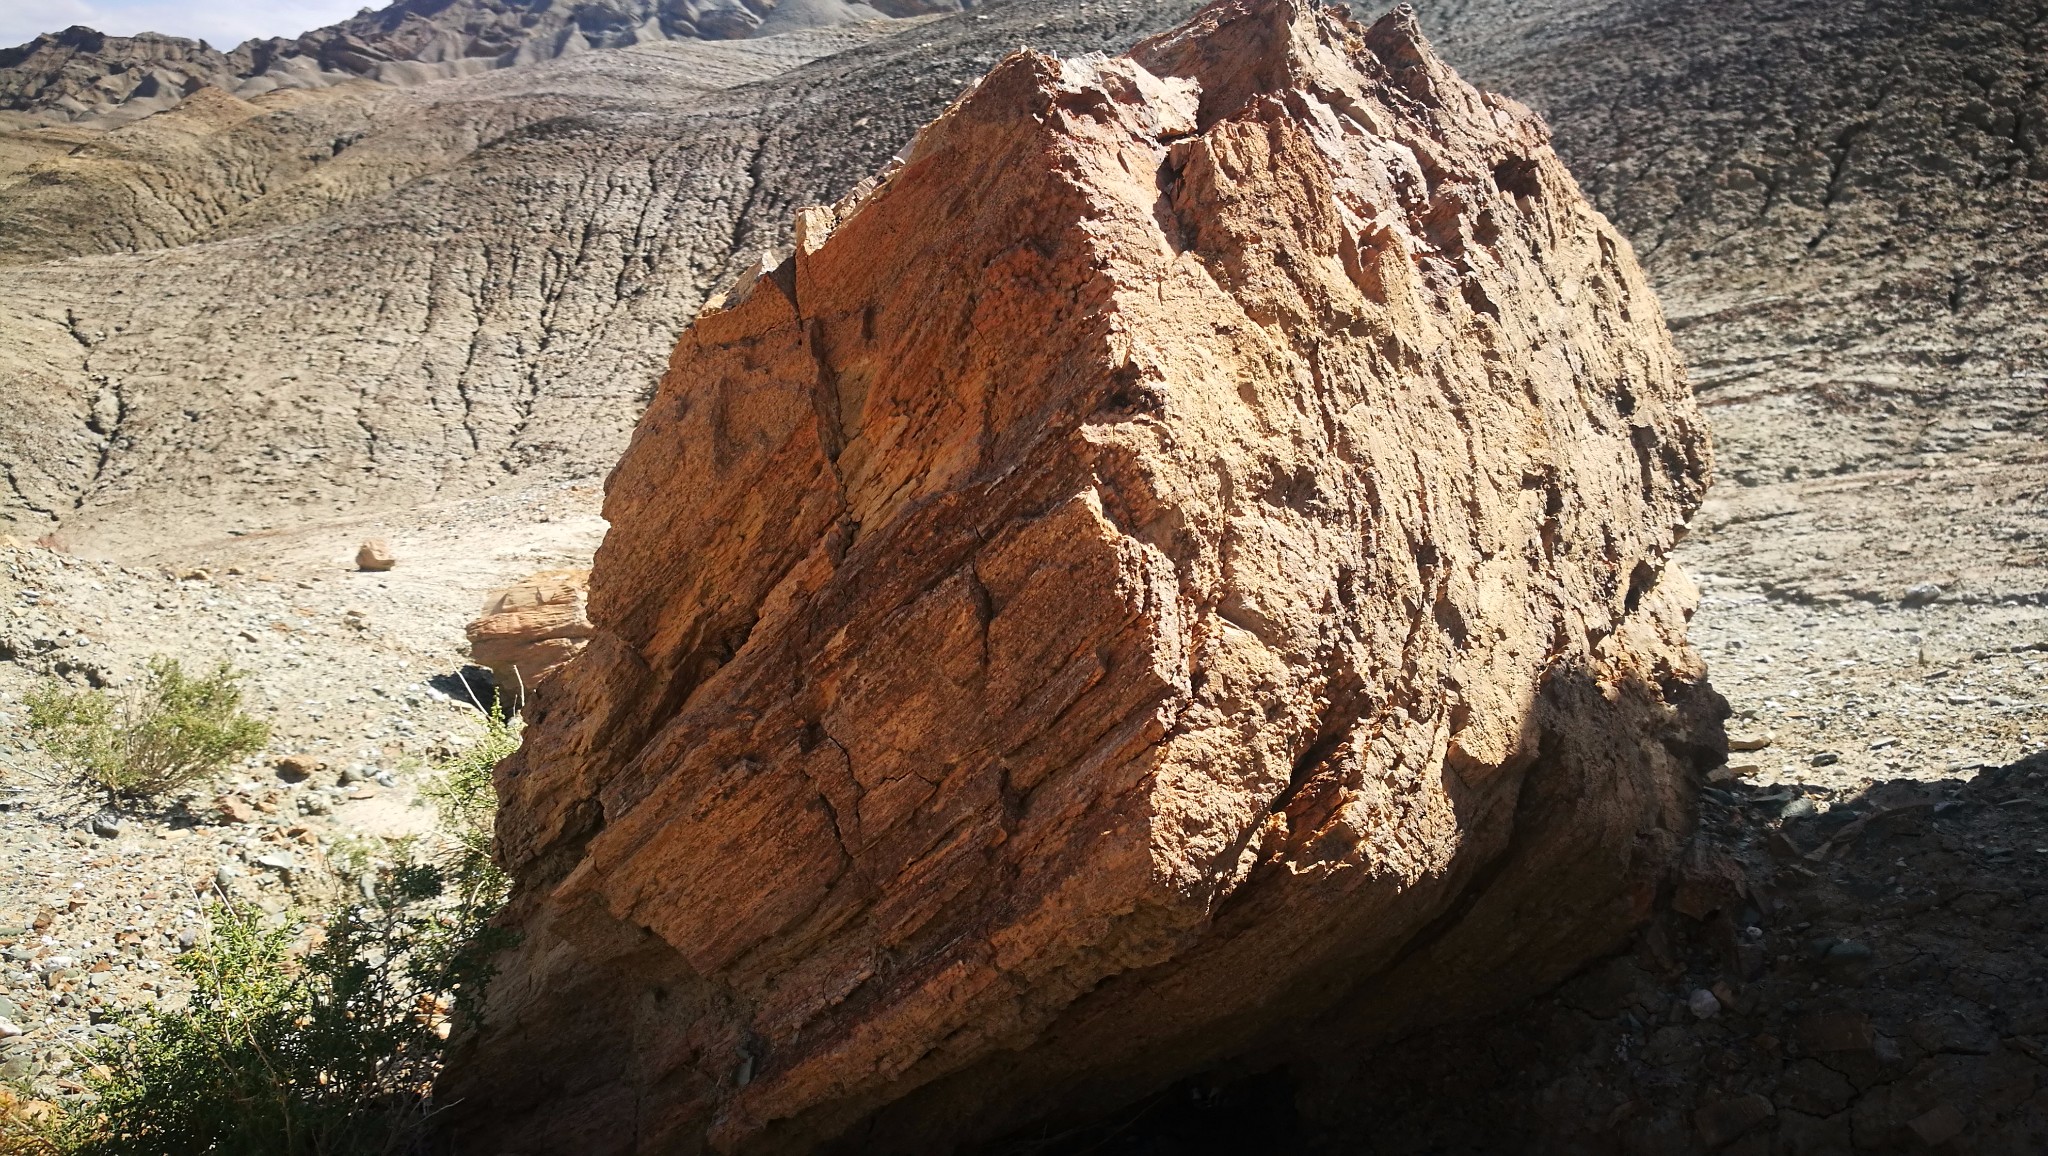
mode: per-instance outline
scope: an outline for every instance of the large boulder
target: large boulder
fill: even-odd
[[[1313,1032],[1372,1037],[1503,1006],[1619,943],[1643,915],[1692,819],[1692,776],[1719,760],[1721,705],[1683,636],[1694,592],[1667,559],[1708,482],[1708,436],[1630,246],[1582,198],[1529,109],[1465,85],[1426,45],[1405,8],[1368,27],[1297,0],[1233,0],[1117,59],[1011,55],[847,202],[801,216],[794,257],[718,297],[684,336],[611,484],[589,603],[596,634],[579,662],[539,689],[523,751],[500,767],[499,855],[517,883],[508,919],[520,934],[440,1089],[475,1152],[945,1152],[959,1144],[1126,1100],[1217,1060],[1274,1052]]]
[[[479,617],[465,627],[473,661],[491,669],[498,692],[509,705],[516,705],[527,692],[584,648],[593,630],[586,614],[589,572],[580,568],[539,571],[508,587],[489,592]]]

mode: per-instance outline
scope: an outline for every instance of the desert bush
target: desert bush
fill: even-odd
[[[91,1100],[52,1131],[54,1152],[70,1156],[378,1156],[421,1150],[432,1116],[431,1089],[454,1017],[473,1015],[493,957],[510,939],[488,923],[505,899],[505,882],[488,856],[494,807],[489,768],[518,745],[517,729],[496,715],[479,741],[441,767],[429,792],[445,823],[436,838],[390,845],[379,863],[358,852],[349,868],[371,878],[360,899],[327,915],[308,946],[304,920],[272,920],[224,899],[214,907],[211,935],[175,965],[193,982],[190,1006],[178,1012],[154,1011],[121,1021],[129,1034],[105,1044],[91,1058]]]
[[[520,747],[520,723],[506,715],[501,703],[496,701],[485,717],[483,734],[457,755],[443,763],[422,792],[436,807],[440,820],[439,834],[445,843],[436,860],[449,884],[455,889],[457,902],[475,909],[495,911],[505,900],[508,883],[492,856],[497,803],[493,779],[494,766]]]
[[[149,660],[145,680],[132,692],[73,690],[55,679],[27,695],[28,725],[55,758],[110,798],[151,798],[214,778],[234,760],[261,749],[268,738],[268,725],[242,712],[241,675],[223,662],[203,676],[187,676],[177,660],[157,655]]]

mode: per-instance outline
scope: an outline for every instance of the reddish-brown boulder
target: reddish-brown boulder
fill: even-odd
[[[1431,53],[1404,8],[1368,28],[1295,0],[1235,0],[1117,60],[1013,54],[847,202],[800,217],[795,255],[718,298],[686,334],[608,489],[609,534],[591,576],[591,647],[537,694],[524,751],[500,768],[499,854],[518,882],[509,918],[523,937],[488,993],[486,1027],[460,1042],[443,1089],[477,1152],[944,1152],[960,1142],[1126,1099],[1215,1060],[1284,1048],[1303,1031],[1374,1035],[1491,1008],[1557,981],[1640,920],[1691,818],[1688,777],[1720,762],[1719,706],[1683,636],[1692,588],[1666,559],[1708,480],[1708,440],[1652,296],[1623,240],[1582,198],[1527,108],[1469,88]]]
[[[526,691],[583,649],[593,631],[586,613],[589,571],[579,569],[539,571],[506,588],[492,591],[485,600],[481,616],[465,628],[473,661],[492,670],[497,689],[508,703],[516,703]]]

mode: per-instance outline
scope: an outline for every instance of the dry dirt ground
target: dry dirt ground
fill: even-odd
[[[204,909],[223,892],[272,912],[315,909],[340,883],[328,868],[337,847],[429,834],[435,818],[416,790],[434,762],[476,739],[480,717],[458,676],[467,661],[463,625],[479,611],[487,592],[535,570],[586,564],[602,532],[595,479],[423,508],[400,519],[332,523],[293,533],[231,540],[170,565],[130,567],[14,544],[0,550],[0,693],[0,1014],[23,1032],[0,1042],[0,1079],[32,1080],[46,1093],[75,1094],[77,1051],[112,1009],[180,1001],[183,987],[166,965],[205,925]],[[94,824],[105,804],[50,763],[28,734],[20,698],[37,680],[58,677],[122,689],[154,653],[177,657],[190,669],[225,659],[243,672],[247,707],[273,725],[269,749],[232,770],[215,788],[120,814],[117,830]],[[384,574],[353,569],[358,540],[374,534],[392,542],[399,564]],[[280,776],[275,764],[293,754],[321,767],[299,782]],[[480,697],[491,690],[472,670]]]
[[[1635,1152],[2040,1151],[2048,1072],[2041,963],[2048,840],[2039,812],[2048,724],[2048,178],[2048,13],[2019,0],[1738,0],[1724,4],[1436,0],[1418,5],[1426,27],[1467,75],[1543,110],[1588,193],[1636,240],[1716,427],[1720,480],[1682,553],[1704,594],[1693,632],[1733,710],[1739,777],[1713,785],[1687,912],[1673,908],[1624,956],[1535,1007],[1368,1057],[1330,1057],[1194,1082],[1090,1132],[1019,1139],[1021,1151],[1537,1151]],[[333,170],[280,199],[228,196],[184,234],[57,244],[75,233],[20,189],[0,187],[0,235],[19,247],[0,344],[16,393],[38,382],[3,438],[14,526],[126,564],[15,548],[0,562],[0,752],[10,798],[0,818],[0,925],[16,920],[1,979],[22,1028],[0,1070],[58,1090],[93,1007],[176,995],[161,971],[217,874],[278,905],[297,875],[253,860],[316,861],[322,838],[419,824],[405,761],[461,738],[474,719],[425,681],[461,666],[461,629],[489,587],[549,565],[580,564],[600,536],[595,487],[687,311],[732,262],[780,239],[793,204],[826,199],[871,169],[994,54],[1025,40],[1067,50],[1120,46],[1189,8],[1024,1],[854,44],[813,45],[705,95],[632,92],[681,58],[659,45],[448,83],[479,87],[381,123],[403,149],[497,99],[560,91],[563,107],[475,148],[459,133],[420,170]],[[157,651],[242,665],[279,738],[226,785],[277,809],[238,825],[133,815],[108,839],[23,734],[17,695],[56,660],[126,676]],[[401,565],[377,578],[348,570],[355,541],[375,531],[395,538]],[[268,759],[304,750],[331,764],[305,787],[277,786]],[[324,790],[356,763],[393,774],[365,800]]]

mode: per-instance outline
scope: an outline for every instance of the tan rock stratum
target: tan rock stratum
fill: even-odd
[[[1297,0],[1229,0],[1118,58],[1009,55],[868,186],[798,219],[795,255],[717,297],[686,333],[608,488],[609,532],[590,579],[590,648],[536,693],[524,750],[500,768],[500,855],[518,883],[509,919],[521,934],[444,1083],[469,1146],[486,1152],[927,1152],[1138,1095],[1215,1060],[1269,1051],[1319,1029],[1374,1035],[1506,1005],[1616,944],[1644,913],[1691,818],[1691,776],[1720,760],[1723,709],[1684,637],[1693,588],[1667,559],[1709,476],[1709,438],[1631,248],[1581,197],[1534,113],[1465,84],[1429,50],[1405,8],[1368,27]]]
[[[519,702],[525,692],[582,650],[593,630],[586,615],[588,571],[580,569],[539,571],[508,587],[490,592],[479,617],[465,628],[473,661],[491,669],[500,696],[509,705]]]

